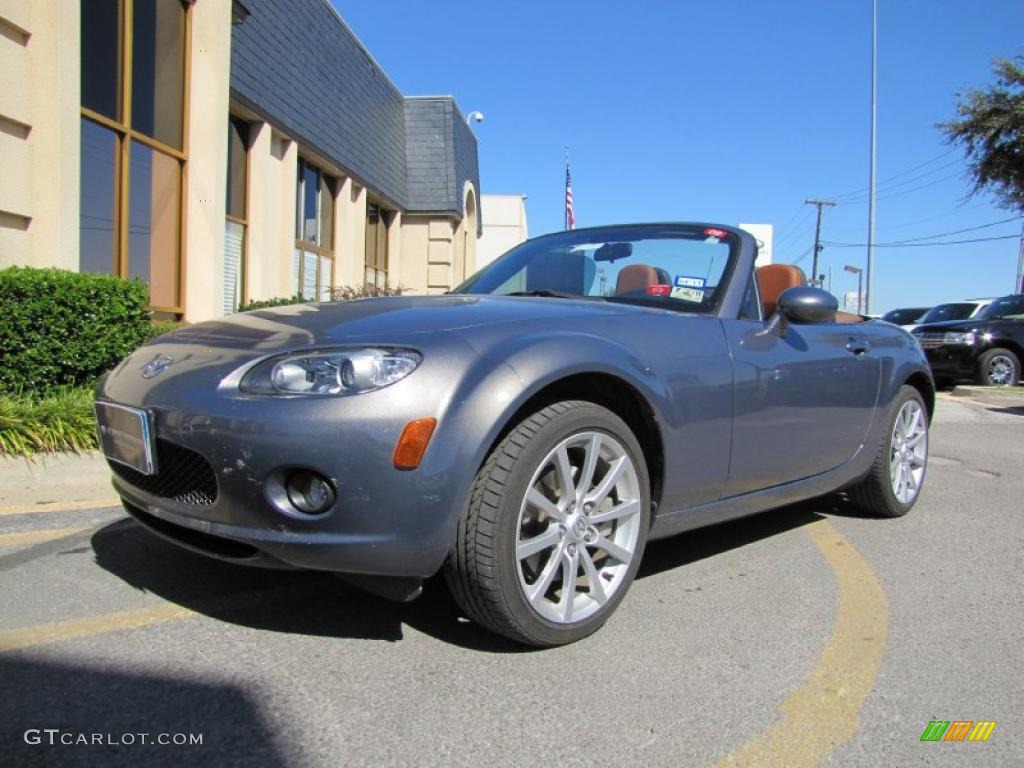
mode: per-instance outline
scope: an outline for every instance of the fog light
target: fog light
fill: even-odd
[[[336,498],[334,490],[329,480],[314,472],[306,470],[300,470],[292,473],[288,478],[286,488],[289,500],[294,507],[307,514],[320,514],[327,511],[333,504]]]

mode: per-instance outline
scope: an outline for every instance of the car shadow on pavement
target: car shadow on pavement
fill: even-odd
[[[1002,414],[1024,416],[1024,406],[991,406],[986,409],[992,413]]]
[[[109,669],[105,667],[20,657],[0,658],[0,677],[5,683],[1,709],[4,764],[14,766],[169,765],[210,764],[212,754],[227,763],[282,767],[291,763],[273,737],[273,728],[260,716],[260,705],[249,693],[232,684]]]
[[[680,567],[784,533],[822,519],[821,515],[817,514],[815,505],[802,504],[772,510],[747,517],[693,530],[673,537],[648,543],[638,575],[642,578]]]
[[[395,603],[362,591],[327,573],[262,569],[222,562],[186,551],[155,536],[129,518],[111,524],[94,533],[91,541],[97,564],[136,589],[225,622],[271,631],[326,637],[373,639],[394,642],[403,639],[403,624],[447,643],[479,651],[495,653],[520,653],[535,650],[501,638],[466,620],[438,576],[427,582],[422,596],[411,603]],[[814,522],[826,514],[836,514],[835,505],[827,500],[816,500],[697,530],[649,544],[638,574],[639,579],[721,554]]]
[[[91,541],[97,564],[135,588],[218,620],[259,629],[312,636],[400,641],[403,637],[403,624],[448,643],[486,652],[522,652],[530,649],[494,635],[464,618],[438,577],[427,582],[423,595],[411,603],[396,603],[352,587],[330,573],[309,571],[272,570],[228,563],[198,555],[160,539],[129,518],[111,524],[94,533]]]

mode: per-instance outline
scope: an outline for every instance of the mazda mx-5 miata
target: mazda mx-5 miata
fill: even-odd
[[[845,488],[855,504],[880,516],[902,516],[916,503],[924,480],[934,392],[928,362],[910,334],[890,324],[838,312],[834,296],[806,284],[800,269],[782,263],[755,268],[756,242],[749,234],[728,226],[674,223],[599,227],[545,235],[520,244],[447,295],[389,297],[253,311],[172,331],[137,350],[98,384],[96,405],[102,445],[127,511],[150,530],[195,551],[237,563],[334,571],[366,588],[401,600],[418,596],[423,580],[441,571],[467,617],[516,641],[543,646],[571,642],[596,630],[609,618],[634,580],[647,541]]]

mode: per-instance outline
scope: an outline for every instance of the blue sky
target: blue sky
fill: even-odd
[[[870,88],[870,0],[643,2],[396,2],[386,5],[334,0],[340,12],[399,88],[406,94],[452,93],[465,113],[479,108],[487,118],[477,127],[482,193],[525,193],[531,236],[562,228],[563,145],[570,144],[578,226],[635,221],[688,220],[769,222],[775,225],[775,261],[792,262],[811,249],[814,208],[802,204],[806,197],[840,197],[841,205],[826,211],[823,240],[864,244],[866,235],[868,167]],[[903,240],[990,224],[1014,216],[983,195],[971,198],[962,153],[945,144],[934,123],[953,117],[956,91],[991,82],[990,59],[1024,53],[1024,4],[1018,0],[879,0],[878,205],[876,242]],[[1011,292],[1017,263],[1017,239],[948,246],[876,249],[874,311]],[[818,271],[833,265],[833,293],[856,289],[856,276],[842,272],[843,265],[865,266],[866,248],[825,248]],[[1020,234],[1020,219],[941,240]],[[809,255],[799,263],[810,272]]]

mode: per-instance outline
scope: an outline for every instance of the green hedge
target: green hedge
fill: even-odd
[[[0,271],[0,392],[44,395],[56,392],[64,387],[88,385],[152,336],[147,286],[139,280],[124,280],[113,276],[79,273],[62,270],[12,267]]]

